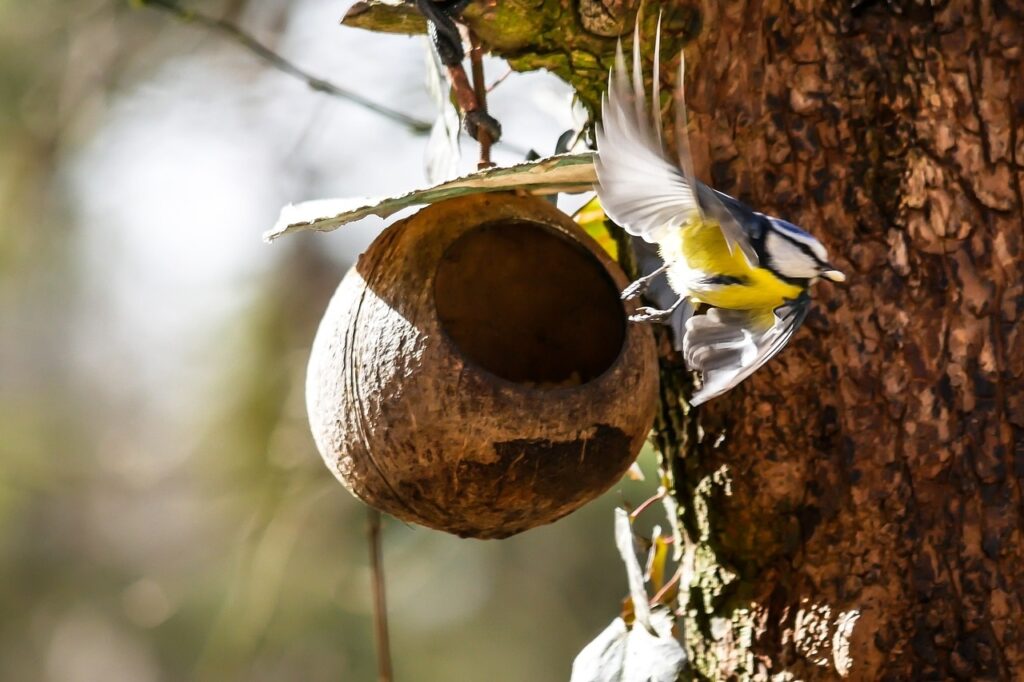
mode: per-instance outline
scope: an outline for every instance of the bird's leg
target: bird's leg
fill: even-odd
[[[453,17],[461,12],[469,0],[415,0],[416,7],[427,20],[430,39],[442,63],[446,67],[458,106],[464,114],[464,123],[467,133],[476,140],[480,140],[480,131],[486,131],[492,143],[500,139],[501,129],[499,122],[488,114],[478,98],[462,64],[465,54],[460,33]]]
[[[621,300],[626,301],[630,300],[639,296],[646,292],[655,278],[667,270],[669,266],[668,263],[663,263],[660,267],[650,273],[639,278],[626,287],[621,293]]]
[[[686,298],[681,295],[668,309],[660,310],[645,306],[638,308],[636,313],[629,316],[629,320],[633,322],[642,322],[646,323],[663,322],[670,318],[673,313],[682,305]]]

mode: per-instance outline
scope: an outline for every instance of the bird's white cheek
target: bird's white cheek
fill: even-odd
[[[797,246],[786,240],[769,234],[766,250],[769,256],[770,263],[774,270],[788,277],[804,279],[809,279],[818,276],[819,272],[818,263]]]
[[[787,277],[802,279],[811,279],[820,275],[816,264],[806,262],[806,260],[798,258],[780,258],[777,257],[768,259],[773,270]]]

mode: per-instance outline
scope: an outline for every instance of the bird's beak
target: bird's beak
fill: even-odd
[[[821,276],[832,281],[837,282],[845,282],[846,278],[845,274],[838,270],[834,269],[830,269],[825,271],[821,273]]]

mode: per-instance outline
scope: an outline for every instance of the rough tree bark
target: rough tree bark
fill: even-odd
[[[750,204],[803,225],[820,237],[851,280],[844,286],[816,285],[814,311],[788,348],[737,390],[691,413],[683,402],[691,381],[673,357],[665,358],[657,442],[673,474],[686,550],[687,646],[697,679],[1021,679],[1024,675],[1024,329],[1024,2],[995,0],[867,1],[857,8],[839,0],[707,0],[661,4],[666,13],[665,60],[685,42],[692,143],[698,175]],[[509,0],[472,5],[466,14],[486,45],[521,69],[549,67],[574,84],[590,107],[597,102],[618,34],[632,27],[635,1]],[[350,21],[372,26],[374,12],[357,8]],[[647,36],[653,35],[654,3],[648,4]]]

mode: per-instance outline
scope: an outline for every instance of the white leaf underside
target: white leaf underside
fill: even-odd
[[[635,622],[631,629],[621,618],[617,618],[593,640],[582,649],[573,662],[570,682],[675,682],[686,665],[686,654],[680,642],[673,634],[675,620],[670,610],[664,607],[657,607],[651,615],[651,624],[656,633],[652,634]]]
[[[628,512],[618,507],[615,511],[615,542],[625,566],[634,610],[634,621],[631,627],[620,617],[613,620],[611,624],[581,650],[573,662],[570,682],[675,682],[686,664],[685,651],[673,631],[676,625],[675,617],[670,609],[662,605],[650,608],[642,570],[636,554],[634,537]]]
[[[500,191],[522,190],[535,194],[552,194],[562,192],[578,193],[592,190],[596,178],[593,153],[555,155],[506,167],[493,167],[429,187],[411,191],[395,197],[377,198],[360,197],[309,201],[284,207],[275,226],[264,234],[264,240],[270,242],[286,234],[308,230],[327,232],[372,215],[385,218],[407,207],[428,204],[470,194]]]
[[[643,571],[637,557],[633,533],[628,513],[624,509],[616,508],[615,513],[615,544],[625,565],[629,588],[637,625],[651,630],[649,598],[646,591]]]

